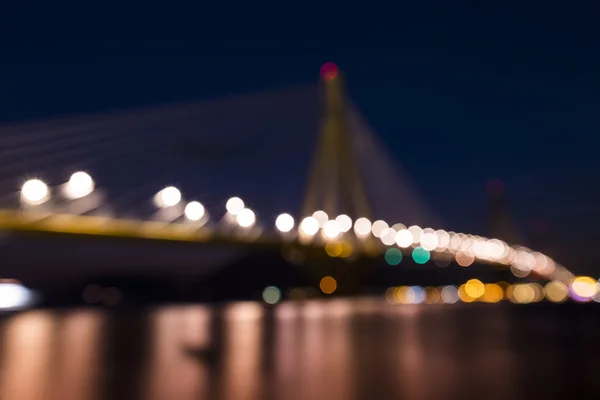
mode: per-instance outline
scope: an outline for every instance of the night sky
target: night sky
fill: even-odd
[[[576,271],[593,265],[597,236],[593,234],[600,215],[597,204],[600,163],[598,159],[600,91],[600,26],[597,22],[600,10],[594,1],[526,3],[530,4],[487,8],[425,1],[414,7],[366,10],[332,9],[295,10],[285,2],[278,8],[243,10],[231,3],[227,13],[206,9],[202,1],[193,9],[150,9],[88,10],[85,18],[71,10],[5,9],[0,30],[0,118],[2,122],[201,99],[316,81],[321,63],[334,60],[346,73],[350,94],[360,109],[452,229],[480,230],[486,207],[485,186],[490,179],[500,178],[506,185],[512,213],[524,234],[543,230],[558,259]]]

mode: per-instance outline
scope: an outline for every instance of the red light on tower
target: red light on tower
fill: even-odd
[[[321,75],[324,80],[330,81],[336,78],[338,74],[339,71],[337,65],[331,62],[326,62],[321,68]]]

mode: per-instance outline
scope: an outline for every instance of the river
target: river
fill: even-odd
[[[233,303],[225,306],[177,305],[134,310],[79,309],[71,310],[33,310],[3,317],[0,321],[0,399],[5,400],[31,400],[138,399],[161,400],[211,399],[330,399],[511,399],[597,398],[600,393],[600,379],[596,370],[600,353],[600,319],[594,317],[599,309],[593,305],[541,305],[529,306],[466,304],[449,306],[427,305],[390,306],[377,299],[287,302],[269,309],[257,303]]]

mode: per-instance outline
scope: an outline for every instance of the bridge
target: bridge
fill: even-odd
[[[316,258],[353,260],[363,257],[382,257],[393,266],[410,257],[419,265],[441,260],[460,268],[483,264],[510,270],[517,278],[537,277],[582,301],[597,296],[596,282],[588,277],[577,277],[569,269],[541,252],[496,238],[442,229],[442,222],[419,195],[416,188],[389,155],[345,93],[343,75],[332,62],[322,67],[320,84],[196,103],[12,125],[0,128],[2,166],[0,172],[0,230],[8,238],[32,237],[39,243],[53,243],[42,250],[47,260],[65,257],[103,269],[140,256],[139,252],[120,253],[114,249],[91,252],[87,247],[65,245],[64,238],[81,237],[145,243],[189,243],[195,249],[204,246],[283,249],[307,262]],[[4,275],[41,263],[32,248],[3,243],[0,250],[4,255]],[[186,261],[195,272],[211,271],[200,263],[218,265],[236,252],[222,250]],[[137,264],[149,268],[166,253],[146,248]],[[184,262],[176,257],[192,250],[188,247],[169,253],[173,264]],[[409,289],[395,288],[397,294]]]

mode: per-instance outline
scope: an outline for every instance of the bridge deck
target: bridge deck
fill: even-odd
[[[240,235],[222,234],[211,228],[199,228],[192,224],[170,224],[165,222],[118,219],[104,217],[46,213],[33,213],[10,210],[0,210],[0,230],[22,232],[29,232],[63,234],[116,238],[125,238],[167,241],[250,245],[277,246],[282,244],[282,240],[274,235],[246,236]]]

